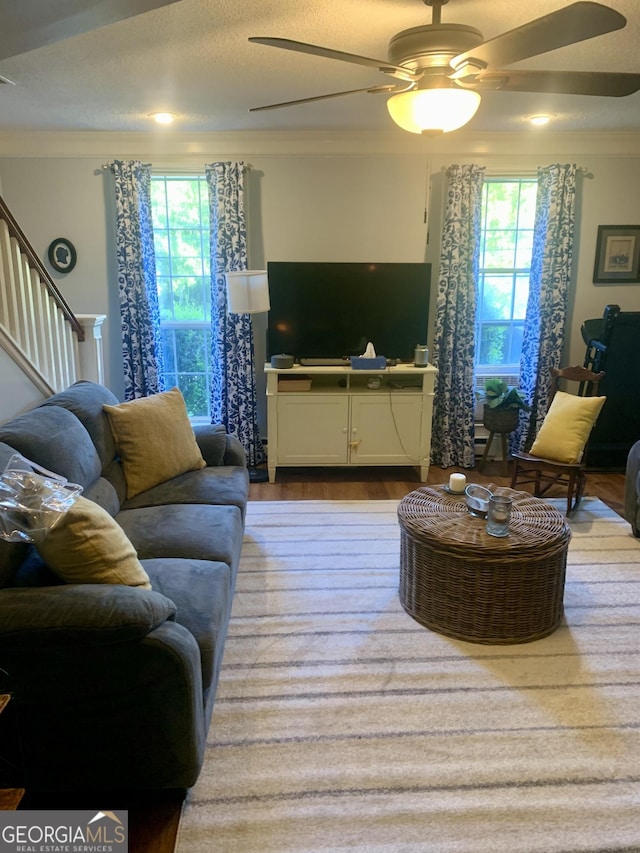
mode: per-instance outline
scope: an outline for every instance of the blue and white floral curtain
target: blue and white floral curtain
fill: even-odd
[[[212,340],[213,378],[211,398],[212,421],[224,424],[228,432],[239,439],[246,452],[248,466],[252,468],[266,460],[259,432],[256,401],[253,331],[250,315],[227,314],[225,272],[247,270],[247,255],[244,198],[245,164],[238,162],[223,162],[205,165],[209,194],[211,231],[210,236],[212,299]]]
[[[520,367],[520,387],[532,407],[531,413],[522,412],[518,427],[510,438],[511,449],[530,448],[548,408],[551,383],[550,368],[560,366],[564,344],[568,296],[572,268],[575,221],[577,165],[555,164],[538,169],[538,189],[529,290]]]
[[[115,180],[117,265],[121,320],[122,345],[126,400],[147,396],[164,390],[164,363],[161,338],[150,193],[151,166],[135,161],[114,161],[111,165]]]
[[[481,223],[481,211],[484,168],[473,165],[453,165],[447,171],[447,196],[442,238],[435,324],[433,361],[438,370],[435,390],[431,461],[443,467],[455,466],[470,467],[474,465],[474,413],[475,407],[474,384],[475,327]]]

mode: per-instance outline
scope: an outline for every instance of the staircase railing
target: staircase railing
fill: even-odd
[[[88,338],[84,329],[93,327],[92,340],[100,342],[100,334],[96,334],[95,329],[101,326],[105,315],[83,315],[81,319],[74,315],[2,198],[0,196],[0,344],[46,396],[64,389],[80,378],[91,378],[101,382],[102,376],[87,375],[83,369],[83,360],[102,368],[101,341],[98,354],[87,339],[88,353],[82,353],[78,346]]]

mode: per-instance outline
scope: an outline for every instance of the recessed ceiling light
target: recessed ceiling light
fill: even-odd
[[[174,120],[178,114],[167,112],[156,112],[149,114],[149,117],[153,118],[155,122],[159,124],[166,125],[171,124]]]
[[[551,121],[551,116],[546,114],[541,114],[535,115],[529,118],[530,123],[536,126],[542,126],[547,124]]]

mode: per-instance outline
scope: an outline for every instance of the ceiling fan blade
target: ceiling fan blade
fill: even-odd
[[[92,0],[49,0],[45,3],[40,0],[0,0],[0,60],[4,59],[96,29],[179,1],[175,0]]]
[[[460,86],[481,92],[491,90],[550,93],[615,97],[623,97],[640,90],[640,74],[599,72],[523,71],[495,71],[481,73],[473,83],[465,84],[458,80]]]
[[[362,88],[293,100],[254,108],[250,108],[249,112],[255,112],[275,109],[302,104],[360,93],[379,94],[392,94],[404,92],[413,88],[413,84],[396,86],[392,84],[383,84],[374,87]]]
[[[468,64],[470,73],[475,66],[476,70],[506,66],[521,60],[605,34],[625,26],[627,20],[620,13],[604,5],[586,0],[581,0],[566,7],[529,22],[483,43],[453,58],[451,65],[456,71],[463,70]]]
[[[249,37],[249,42],[280,48],[327,58],[334,59],[372,68],[400,79],[413,81],[419,79],[423,72],[414,72],[410,69],[394,65],[387,61],[375,59],[289,39],[274,37]]]

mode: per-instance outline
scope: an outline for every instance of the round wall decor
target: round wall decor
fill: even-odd
[[[50,244],[48,250],[48,259],[52,267],[57,271],[61,273],[65,273],[69,272],[75,267],[77,260],[77,254],[75,248],[71,242],[65,238],[56,238]]]

